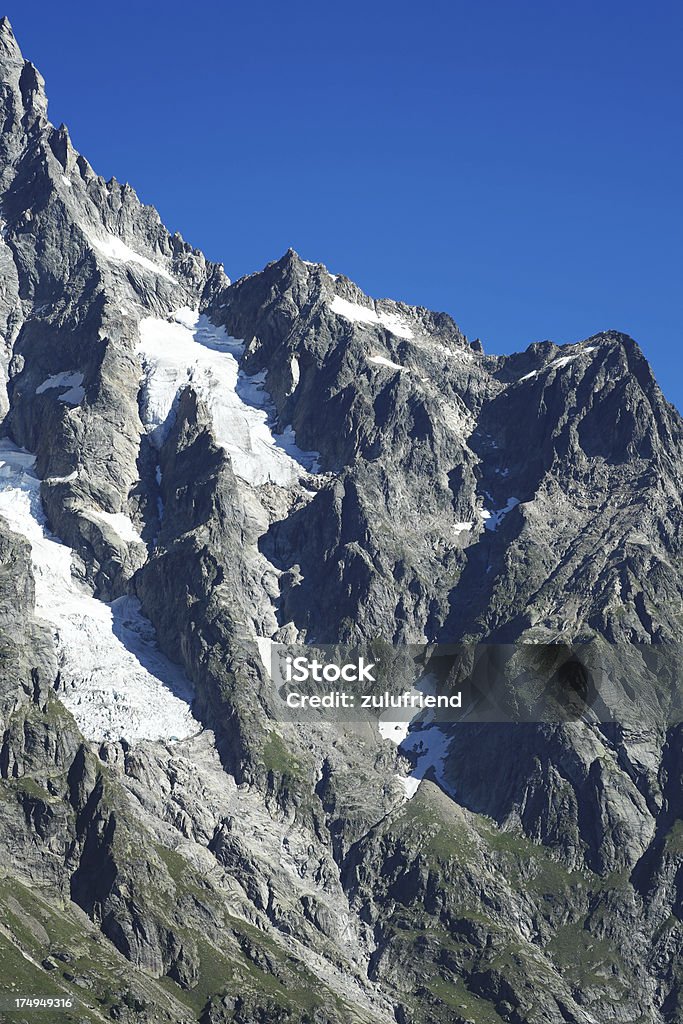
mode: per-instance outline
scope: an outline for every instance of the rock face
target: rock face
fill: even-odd
[[[560,349],[549,341],[507,358],[487,355],[445,315],[367,296],[350,281],[290,252],[238,283],[164,226],[128,185],[102,181],[48,118],[44,83],[0,21],[0,217],[0,416],[0,718],[0,833],[11,855],[0,869],[0,982],[18,993],[75,998],[62,1019],[226,1022],[524,1024],[662,1024],[681,1020],[682,763],[679,725],[664,683],[675,676],[683,613],[683,428],[635,342],[614,330]],[[454,663],[451,678],[477,679],[491,656],[505,674],[532,650],[563,664],[584,645],[600,663],[602,713],[568,721],[482,722],[412,730],[400,750],[371,722],[279,722],[267,651],[277,644],[495,644],[494,652]],[[158,726],[148,735],[131,721],[138,697]],[[121,644],[136,658],[139,693],[130,692]],[[193,716],[170,713],[191,691]],[[418,752],[439,734],[439,757]],[[66,649],[80,627],[82,650]]]

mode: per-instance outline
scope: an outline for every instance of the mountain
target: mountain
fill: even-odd
[[[141,204],[130,186],[101,179],[48,117],[44,82],[0,21],[0,217],[1,414],[0,465],[0,719],[0,831],[7,854],[0,871],[0,971],[6,1020],[30,1019],[12,1000],[28,996],[69,1000],[44,1019],[262,1024],[497,1024],[660,1024],[681,1021],[683,820],[681,735],[676,700],[683,599],[683,426],[634,340],[612,329],[573,345],[535,344],[516,356],[489,356],[446,315],[366,295],[351,281],[292,252],[235,284]],[[390,661],[412,650],[451,651],[450,682],[501,673],[515,709],[498,721],[417,721],[393,738],[370,719],[287,721],[277,714],[271,652],[285,645],[382,651]],[[562,681],[578,664],[599,689],[600,709],[569,720],[520,713],[523,693],[512,685],[531,665]]]

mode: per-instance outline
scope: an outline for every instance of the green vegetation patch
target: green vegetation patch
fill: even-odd
[[[290,753],[281,737],[274,731],[270,731],[261,752],[263,763],[267,771],[286,777],[296,778],[301,776],[301,766],[296,757]]]

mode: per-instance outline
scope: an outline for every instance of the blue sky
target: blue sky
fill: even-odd
[[[568,343],[613,326],[634,336],[653,364],[667,397],[683,409],[680,347],[683,340],[683,60],[683,4],[671,2],[576,2],[377,2],[205,3],[69,3],[9,0],[4,5],[23,50],[46,77],[52,121],[68,123],[75,144],[102,175],[130,181],[144,201],[156,204],[166,224],[223,264],[234,279],[280,256],[288,246],[355,279],[367,292],[449,311],[470,337],[480,336],[488,352],[511,352],[543,338]]]

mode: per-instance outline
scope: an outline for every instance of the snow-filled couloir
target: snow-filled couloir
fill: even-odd
[[[94,740],[181,739],[198,732],[200,727],[191,712],[192,688],[182,670],[159,651],[152,624],[142,615],[138,600],[124,596],[108,604],[98,600],[72,576],[72,550],[53,537],[47,528],[40,496],[40,481],[33,471],[34,457],[5,439],[0,441],[0,512],[12,529],[30,541],[37,616],[51,625],[57,651],[61,683],[58,693],[75,718],[85,737]]]
[[[309,472],[317,472],[319,453],[303,451],[297,447],[291,426],[278,434],[271,429],[272,408],[270,397],[264,389],[265,373],[249,376],[240,372],[238,361],[244,349],[243,342],[230,337],[224,328],[215,326],[205,316],[186,308],[177,311],[170,320],[146,316],[140,323],[140,340],[138,348],[143,367],[142,418],[153,443],[160,445],[167,435],[173,420],[174,403],[183,386],[192,386],[206,406],[211,416],[216,440],[230,456],[235,473],[250,484],[258,485],[270,482],[285,486],[293,485]]]

